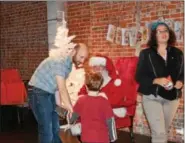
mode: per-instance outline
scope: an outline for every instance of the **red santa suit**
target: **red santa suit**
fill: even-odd
[[[124,90],[125,90],[123,86],[124,83],[119,79],[119,75],[116,72],[116,70],[113,63],[111,59],[105,56],[97,55],[99,56],[91,57],[89,61],[89,66],[105,66],[106,69],[108,74],[106,75],[108,76],[103,76],[104,78],[104,82],[100,92],[104,92],[108,98],[114,113],[116,121],[116,127],[118,128],[122,127],[122,120],[120,120],[126,116],[126,107],[136,103],[132,102],[134,101],[128,100],[126,102],[126,97],[122,96],[124,95]],[[87,92],[85,86],[85,84],[81,89],[78,95],[87,94]]]

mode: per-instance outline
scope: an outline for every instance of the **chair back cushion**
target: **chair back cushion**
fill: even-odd
[[[12,82],[10,83],[15,82],[21,82],[21,80],[22,82],[21,77],[17,69],[1,69],[1,81],[5,82],[9,82],[7,83]]]
[[[116,69],[118,72],[121,79],[122,80],[124,89],[123,88],[123,93],[127,100],[131,100],[136,102],[137,100],[137,91],[138,85],[136,81],[135,80],[135,76],[136,68],[138,60],[138,57],[121,57],[117,59],[116,60],[115,65]],[[135,113],[136,106],[131,106],[133,107],[128,107],[127,110],[130,115],[134,115]]]
[[[135,76],[136,68],[138,60],[138,57],[121,57],[117,59],[115,64],[116,70],[117,70],[122,81],[125,87],[124,90],[125,96],[126,96],[131,99],[134,100],[136,100],[137,93],[137,89],[138,85],[136,81],[135,80]]]
[[[0,101],[0,105],[13,105],[24,104],[27,94],[25,86],[17,69],[1,69],[1,92]]]

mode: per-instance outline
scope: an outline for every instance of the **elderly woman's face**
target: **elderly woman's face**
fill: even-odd
[[[92,67],[93,71],[97,72],[101,72],[100,73],[105,70],[105,67],[103,66],[94,66]]]

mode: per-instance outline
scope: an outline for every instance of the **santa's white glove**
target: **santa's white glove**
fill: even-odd
[[[113,113],[118,117],[122,118],[126,116],[127,110],[126,108],[122,107],[120,108],[115,108],[113,109]]]

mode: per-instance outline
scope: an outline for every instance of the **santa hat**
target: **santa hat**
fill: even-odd
[[[91,57],[89,61],[89,66],[104,66],[108,72],[109,76],[113,79],[115,79],[114,84],[116,86],[117,86],[121,85],[121,81],[118,77],[118,75],[116,71],[115,67],[111,59],[105,56],[100,55],[96,55],[96,56]]]

